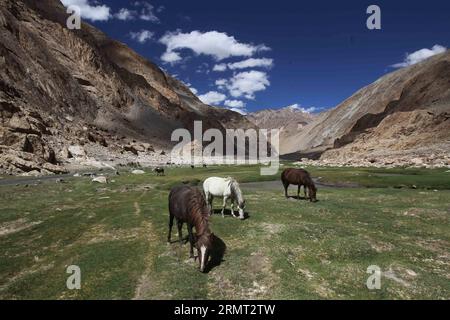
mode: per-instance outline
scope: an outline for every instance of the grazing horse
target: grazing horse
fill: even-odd
[[[178,232],[180,244],[182,244],[182,225],[187,222],[190,246],[190,257],[194,258],[193,248],[195,244],[198,254],[200,272],[204,272],[211,252],[214,236],[209,227],[209,209],[202,193],[196,187],[182,186],[172,188],[169,197],[169,228],[168,241],[170,244],[173,224],[174,219],[176,219],[178,228]],[[193,228],[195,228],[196,235],[193,234]]]
[[[212,214],[213,212],[213,199],[216,195],[218,197],[223,197],[222,217],[224,217],[224,213],[228,199],[231,199],[231,212],[233,217],[237,217],[234,213],[234,207],[237,203],[239,213],[239,217],[242,221],[245,218],[244,213],[245,205],[245,201],[241,191],[238,183],[235,179],[230,177],[226,178],[211,177],[205,180],[203,184],[204,193]]]
[[[294,169],[293,168],[284,170],[281,176],[281,178],[285,191],[285,195],[288,199],[288,189],[289,185],[298,185],[298,198],[300,195],[301,186],[304,186],[305,192],[305,198],[307,197],[306,192],[306,188],[309,192],[309,198],[311,202],[317,202],[316,195],[317,189],[312,179],[310,174],[305,170],[301,169]]]
[[[165,171],[164,168],[160,167],[158,167],[154,169],[154,171],[157,175],[158,176],[163,176],[165,175]]]

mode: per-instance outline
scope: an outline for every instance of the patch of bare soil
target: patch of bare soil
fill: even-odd
[[[6,290],[17,282],[21,280],[26,277],[39,272],[44,272],[54,267],[53,263],[46,265],[36,265],[30,268],[25,270],[18,273],[12,277],[11,277],[7,283],[0,285],[0,293]]]
[[[419,246],[429,251],[434,253],[435,256],[432,258],[428,258],[423,261],[432,265],[433,267],[433,272],[434,272],[443,276],[450,280],[450,252],[448,248],[450,248],[450,242],[443,240],[436,239],[438,240],[421,240],[416,242]]]
[[[26,219],[22,218],[20,218],[20,219],[3,223],[0,226],[0,237],[12,234],[29,228],[39,224],[43,222],[41,221],[37,221],[31,222]]]
[[[285,225],[281,224],[266,223],[262,223],[261,225],[263,229],[269,236],[276,235],[280,233],[285,229]]]
[[[121,240],[134,240],[140,237],[141,228],[125,229],[108,229],[107,226],[101,225],[97,225],[92,228],[81,236],[80,241],[89,244],[93,244],[112,241]]]

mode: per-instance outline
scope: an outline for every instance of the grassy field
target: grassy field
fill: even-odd
[[[0,299],[331,299],[450,299],[450,173],[443,170],[403,169],[321,168],[309,168],[325,184],[339,184],[339,187],[319,188],[318,203],[283,199],[283,191],[264,187],[265,182],[279,177],[260,177],[258,167],[243,166],[239,167],[215,167],[194,169],[169,169],[166,177],[157,177],[150,173],[138,176],[123,173],[107,185],[92,184],[89,178],[71,178],[62,183],[48,181],[36,185],[0,186]],[[227,247],[222,262],[205,275],[197,271],[197,264],[189,259],[189,245],[166,244],[168,218],[167,199],[169,188],[183,181],[196,183],[211,175],[235,176],[243,185],[249,219],[242,221],[229,217],[213,216],[211,228]],[[381,290],[369,291],[366,286],[367,267],[377,264],[383,271]],[[79,265],[82,273],[82,289],[70,291],[66,287],[68,265]],[[247,188],[245,182],[260,182]]]

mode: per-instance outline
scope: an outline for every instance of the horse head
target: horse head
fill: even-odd
[[[317,202],[316,193],[317,193],[317,189],[315,185],[313,184],[312,183],[309,187],[309,191],[310,199],[311,202]]]
[[[234,199],[237,201],[239,212],[240,219],[244,219],[245,213],[244,211],[245,207],[245,203],[246,203],[244,198],[238,182],[234,179],[232,179],[231,184],[231,191],[232,189]]]
[[[214,234],[208,230],[205,231],[205,232],[201,234],[197,237],[196,246],[198,252],[199,270],[204,273],[206,269],[206,265],[208,264],[209,257],[210,257],[213,244]]]

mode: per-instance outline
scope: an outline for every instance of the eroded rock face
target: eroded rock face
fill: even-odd
[[[150,155],[156,150],[170,150],[172,143],[170,138],[173,130],[184,127],[192,130],[194,120],[203,120],[205,129],[214,128],[222,130],[232,126],[249,127],[253,126],[240,115],[231,111],[204,105],[185,85],[168,75],[154,64],[120,43],[110,39],[105,34],[83,22],[81,30],[69,30],[66,26],[67,12],[59,0],[0,0],[0,143],[2,150],[0,174],[33,168],[44,170],[43,163],[56,164],[66,167],[87,160],[82,157],[71,157],[68,147],[78,145],[84,148],[89,161],[103,161],[106,156],[112,160],[129,161],[130,156],[124,149],[132,140],[137,141],[131,145],[132,156]],[[20,157],[13,153],[8,154],[8,150],[20,152]],[[35,164],[21,164],[21,159]]]

